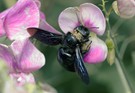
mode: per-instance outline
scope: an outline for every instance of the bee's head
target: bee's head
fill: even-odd
[[[79,26],[74,29],[79,32],[82,36],[86,38],[87,37],[89,37],[90,31],[88,30],[89,29],[83,26]]]

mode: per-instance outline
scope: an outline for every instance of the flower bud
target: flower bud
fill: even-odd
[[[108,48],[108,52],[107,59],[108,63],[111,65],[114,63],[115,59],[115,46],[113,40],[110,38],[109,37],[106,41],[106,44]]]
[[[135,16],[135,1],[133,0],[116,0],[118,1],[114,1],[112,5],[113,8],[116,14],[122,18],[129,19],[127,18],[131,18]]]

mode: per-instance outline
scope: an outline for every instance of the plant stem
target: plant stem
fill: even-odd
[[[112,9],[111,8],[109,12],[108,12],[105,7],[105,5],[107,1],[106,0],[102,0],[102,6],[101,4],[102,8],[102,9],[105,15],[108,29],[107,30],[107,37],[108,39],[112,39],[115,46],[116,58],[116,62],[115,62],[117,70],[119,74],[123,84],[124,84],[125,89],[126,93],[133,93],[133,90],[128,79],[127,74],[125,69],[120,55],[119,54],[118,48],[117,45],[115,38],[112,37],[111,30],[112,32],[111,27],[109,21],[109,17],[111,13]]]
[[[116,50],[115,48],[117,58],[116,59],[116,64],[115,62],[116,66],[116,67],[120,76],[121,79],[126,91],[126,93],[133,93],[133,89],[132,89],[129,79],[128,81],[128,76],[125,68],[121,58],[119,54],[119,52],[117,48],[117,47],[116,48]],[[117,46],[115,40],[113,38],[115,45],[115,47],[116,45]]]
[[[109,17],[107,16],[106,20],[108,28],[107,37],[112,39],[114,43],[115,47],[116,56],[116,60],[115,64],[121,79],[123,84],[124,84],[124,85],[126,92],[127,93],[133,93],[133,90],[127,76],[126,70],[125,69],[121,58],[119,54],[118,48],[115,38],[112,38],[111,29],[109,21]]]
[[[122,67],[120,63],[122,62],[119,62],[118,58],[116,58],[115,64],[120,77],[124,87],[125,87],[126,92],[124,93],[134,93],[130,91],[132,90],[131,89],[129,85],[129,81],[128,81],[126,76],[125,78],[125,74]]]

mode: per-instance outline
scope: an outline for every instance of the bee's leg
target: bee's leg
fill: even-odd
[[[84,39],[82,40],[83,42],[84,43],[89,41],[89,37],[88,39]]]
[[[58,60],[59,62],[63,67],[69,71],[74,72],[75,72],[74,63],[74,53],[72,53],[73,51],[71,49],[63,47],[60,47],[58,51]]]
[[[88,52],[90,48],[92,41],[90,41],[86,42],[86,43],[82,45],[81,50],[82,54],[84,54]]]

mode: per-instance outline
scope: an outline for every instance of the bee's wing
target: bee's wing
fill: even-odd
[[[83,63],[84,63],[82,57],[79,46],[77,46],[75,50],[76,54],[75,55],[75,64],[74,62],[75,69],[78,74],[84,83],[89,84],[89,76],[85,67]]]
[[[32,34],[32,37],[35,38],[43,43],[50,45],[56,45],[61,44],[63,39],[63,35],[54,33],[44,30],[37,28],[29,28],[27,29],[30,34]],[[36,31],[34,32],[31,31]],[[33,33],[34,33],[34,34],[33,35]]]

